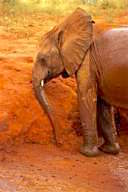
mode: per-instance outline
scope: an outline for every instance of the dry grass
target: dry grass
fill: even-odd
[[[4,10],[11,12],[26,12],[40,11],[45,12],[49,14],[62,15],[64,15],[70,12],[76,8],[77,7],[81,7],[85,9],[91,13],[97,15],[102,14],[102,12],[103,10],[111,14],[111,10],[113,10],[113,12],[117,13],[121,10],[127,9],[128,7],[128,1],[126,0],[8,0],[2,2],[11,2],[9,3],[0,3],[0,5],[4,7]]]
[[[8,29],[13,28],[14,31],[17,27],[26,26],[26,22],[28,25],[31,24],[31,19],[32,17],[32,21],[36,23],[37,19],[38,18],[44,15],[57,16],[62,16],[62,17],[68,14],[78,7],[80,7],[84,9],[90,14],[93,16],[101,16],[108,22],[114,22],[113,18],[118,14],[127,10],[128,6],[128,1],[126,0],[6,0],[7,3],[5,3],[5,0],[3,0],[4,3],[0,2],[0,24],[2,25],[6,25]]]

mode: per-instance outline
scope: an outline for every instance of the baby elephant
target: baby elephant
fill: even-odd
[[[33,68],[33,75],[32,73],[33,85],[36,96],[41,105],[46,111],[55,130],[58,125],[51,109],[47,101],[43,86],[51,79],[61,75],[65,78],[75,74],[77,84],[80,115],[81,122],[83,130],[83,144],[81,148],[82,155],[90,156],[94,156],[98,155],[100,150],[107,153],[114,154],[118,154],[120,147],[116,140],[115,132],[112,119],[111,106],[119,108],[128,109],[128,28],[125,27],[109,30],[94,40],[93,35],[93,24],[94,22],[91,17],[82,9],[78,8],[67,18],[59,25],[55,27],[49,32],[43,36],[39,48]],[[97,130],[99,126],[105,142],[98,148],[98,141]]]

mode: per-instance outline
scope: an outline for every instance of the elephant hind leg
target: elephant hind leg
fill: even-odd
[[[100,130],[102,135],[104,139],[104,143],[101,145],[99,149],[103,151],[104,152],[112,154],[116,154],[119,153],[120,148],[119,145],[116,140],[116,131],[113,119],[112,109],[111,105],[107,103],[107,102],[100,98],[98,98],[97,107],[97,113],[98,113],[97,117],[98,125],[100,126]]]

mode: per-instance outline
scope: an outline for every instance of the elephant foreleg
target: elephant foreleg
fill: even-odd
[[[88,53],[85,59],[85,61],[82,65],[77,74],[78,95],[78,96],[80,112],[80,116],[83,132],[83,144],[81,148],[81,153],[87,156],[95,156],[99,154],[99,151],[97,145],[98,144],[97,127],[96,115],[97,111],[97,88],[95,79],[89,65],[90,63],[89,57],[89,53]]]
[[[108,153],[115,154],[119,153],[119,149],[120,149],[119,145],[116,140],[116,131],[114,123],[112,117],[113,113],[112,115],[111,105],[110,105],[105,101],[99,98],[98,99],[97,105],[98,115],[98,124],[100,124],[100,127],[102,135],[104,139],[104,142],[102,146],[100,146],[100,149],[105,152]]]
[[[99,153],[97,145],[98,143],[97,129],[96,124],[96,97],[95,90],[92,88],[90,88],[87,92],[85,97],[83,97],[79,96],[80,109],[81,125],[82,123],[83,133],[83,146],[81,148],[81,152],[86,155],[89,156],[95,156]]]

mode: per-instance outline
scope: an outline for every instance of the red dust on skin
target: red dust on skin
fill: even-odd
[[[128,191],[128,166],[127,168],[128,160],[128,146],[127,135],[122,132],[119,141],[121,145],[121,153],[117,156],[104,155],[103,153],[98,157],[91,159],[83,156],[79,153],[79,149],[82,139],[80,136],[80,123],[77,102],[76,86],[75,79],[71,78],[64,80],[60,78],[55,79],[48,83],[45,88],[50,103],[60,124],[60,129],[56,130],[58,140],[62,145],[58,148],[51,144],[52,140],[52,129],[47,116],[40,106],[35,98],[32,88],[31,74],[33,61],[33,57],[35,53],[37,41],[40,37],[36,37],[32,36],[26,39],[19,30],[19,36],[14,33],[8,32],[6,30],[6,26],[0,27],[0,145],[0,190],[5,191],[29,191],[33,192],[37,191],[52,192],[62,192],[60,191],[69,192],[86,192],[115,192]],[[94,29],[96,35],[107,28],[111,28],[110,24],[103,23],[103,20],[97,19]],[[57,21],[51,16],[45,18],[52,25],[42,27],[37,31],[39,36],[41,36],[41,31],[48,31]],[[121,115],[123,131],[128,124],[124,117],[124,111]],[[124,19],[120,19],[120,23],[122,24]],[[119,27],[119,22],[114,25]],[[37,29],[33,27],[33,31],[36,31]],[[45,19],[43,15],[43,20]]]

